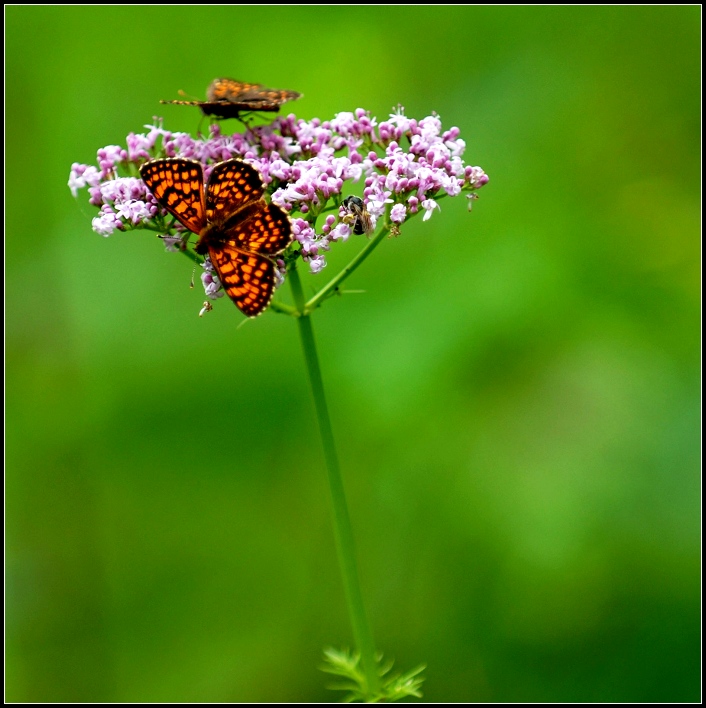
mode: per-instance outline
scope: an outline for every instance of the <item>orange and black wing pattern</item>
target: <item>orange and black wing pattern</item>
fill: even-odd
[[[140,172],[142,179],[159,204],[171,214],[184,226],[195,234],[199,234],[206,224],[206,215],[204,199],[203,171],[199,162],[182,158],[166,158],[151,161],[141,165]]]
[[[263,197],[264,189],[260,175],[256,169],[238,159],[227,160],[214,166],[207,185],[204,189],[202,165],[198,162],[182,158],[167,158],[147,162],[140,169],[142,179],[159,204],[180,221],[186,228],[200,236],[195,249],[197,253],[208,253],[226,293],[246,316],[253,317],[264,311],[271,301],[277,276],[276,265],[270,257],[282,252],[292,240],[291,224],[287,213],[275,205],[266,203]]]
[[[276,277],[275,264],[267,257],[254,253],[248,253],[241,251],[226,244],[216,244],[209,247],[210,257],[225,291],[237,307],[248,317],[254,317],[262,313],[268,306],[272,298]]]
[[[245,219],[229,226],[223,235],[225,240],[229,245],[245,251],[260,253],[272,256],[280,253],[292,242],[292,234],[291,223],[286,212],[274,204],[267,204],[262,200],[256,204],[254,209],[249,210]]]
[[[283,103],[300,98],[301,94],[294,91],[267,88],[261,84],[242,82],[227,78],[216,78],[207,89],[208,102],[224,102],[241,105],[243,110],[277,111]]]
[[[243,207],[262,198],[264,189],[260,175],[256,169],[238,159],[232,159],[216,164],[210,175],[206,192],[206,216],[209,222],[223,225],[228,220],[235,216]]]
[[[225,78],[218,78],[213,80],[207,89],[207,100],[210,102],[222,101],[229,102],[238,102],[245,95],[255,93],[265,88],[261,84],[242,82],[233,79]]]

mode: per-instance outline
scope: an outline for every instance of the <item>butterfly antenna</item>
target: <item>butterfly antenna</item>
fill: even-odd
[[[239,323],[240,324],[236,327],[236,331],[238,330],[247,323],[251,322],[254,318],[250,317],[246,317],[246,319],[245,319]]]

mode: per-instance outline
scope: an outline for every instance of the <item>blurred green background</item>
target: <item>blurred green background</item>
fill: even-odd
[[[417,119],[435,111],[467,141],[466,159],[491,175],[470,215],[463,199],[444,201],[429,223],[415,218],[347,281],[367,294],[336,298],[315,313],[314,324],[356,532],[362,580],[378,647],[405,669],[427,662],[426,701],[699,701],[700,692],[700,245],[700,7],[386,7],[50,7],[6,6],[6,414],[6,699],[10,701],[337,701],[318,669],[323,646],[352,644],[333,541],[323,460],[295,322],[271,312],[239,329],[242,316],[226,301],[200,321],[203,292],[187,288],[192,266],[144,231],[101,238],[92,232],[86,190],[74,201],[66,185],[72,161],[95,164],[95,153],[162,115],[168,129],[196,132],[198,111],[159,103],[183,91],[201,98],[212,78],[223,75],[301,91],[305,98],[286,107],[307,119],[365,106],[382,120],[399,101]],[[332,250],[326,270],[306,286],[321,286],[363,246],[362,236]]]

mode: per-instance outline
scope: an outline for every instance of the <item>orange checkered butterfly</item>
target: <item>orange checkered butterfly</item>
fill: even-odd
[[[207,98],[206,102],[177,100],[160,102],[164,104],[191,105],[198,106],[205,115],[212,115],[219,118],[238,118],[240,113],[257,111],[278,112],[282,103],[300,98],[302,94],[292,91],[266,88],[262,85],[242,82],[226,78],[216,78],[209,86],[207,90]]]
[[[279,207],[263,200],[264,189],[260,175],[255,168],[237,159],[231,159],[215,165],[205,186],[201,162],[182,158],[167,158],[149,161],[140,167],[142,179],[159,204],[199,238],[194,250],[201,255],[208,254],[226,293],[246,316],[253,317],[264,311],[271,301],[276,278],[275,264],[272,258],[283,251],[292,240],[291,225],[288,215]]]

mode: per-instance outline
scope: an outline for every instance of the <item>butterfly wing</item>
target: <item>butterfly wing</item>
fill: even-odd
[[[278,112],[281,106],[284,101],[280,101],[272,99],[259,97],[251,99],[244,98],[236,103],[226,105],[236,107],[239,113],[249,111],[253,112],[257,111],[266,112]]]
[[[264,87],[260,84],[249,83],[227,78],[217,78],[212,81],[207,90],[208,101],[213,102],[217,101],[238,102],[243,94],[250,92],[256,92]]]
[[[260,84],[242,82],[225,78],[214,79],[207,91],[208,102],[225,102],[237,105],[239,111],[249,110],[254,111],[277,111],[281,105],[287,101],[296,99],[302,96],[298,92],[268,88]]]
[[[140,171],[142,179],[159,204],[171,214],[184,226],[195,234],[199,234],[207,222],[204,201],[203,174],[201,163],[181,158],[167,158],[149,161],[141,166]]]
[[[279,105],[290,100],[294,100],[300,97],[300,93],[286,90],[270,89],[263,88],[257,91],[253,90],[244,92],[238,100],[244,102],[254,102],[261,101]]]
[[[267,204],[264,200],[260,200],[244,213],[245,218],[241,220],[235,220],[227,225],[223,233],[224,241],[231,246],[245,251],[265,254],[271,256],[281,253],[292,241],[292,231],[290,219],[286,212],[274,204]]]
[[[232,118],[239,118],[241,112],[248,110],[247,105],[238,103],[233,103],[218,101],[216,102],[203,102],[198,104],[203,114],[209,116],[213,116],[217,118],[227,119]]]
[[[261,199],[264,192],[261,176],[255,168],[237,159],[232,159],[216,164],[210,175],[206,192],[206,215],[209,222],[222,226],[231,219],[235,218],[247,206]]]
[[[232,247],[245,251],[274,255],[283,251],[292,240],[291,223],[286,212],[273,204],[267,204],[262,198],[264,189],[260,175],[255,168],[237,159],[233,159],[217,164],[214,168],[209,179],[206,195],[206,212],[209,222],[219,225],[217,240],[229,243]]]
[[[254,317],[262,313],[268,306],[272,298],[276,277],[275,264],[268,258],[259,254],[243,252],[226,243],[210,244],[209,249],[210,257],[225,291],[237,307],[248,317]]]
[[[275,264],[267,256],[278,254],[291,242],[291,226],[288,215],[276,205],[268,204],[262,198],[264,189],[260,175],[256,169],[239,160],[234,159],[217,164],[211,173],[206,192],[206,210],[208,222],[215,227],[207,238],[209,254],[226,292],[240,310],[248,317],[254,317],[266,309],[272,297],[276,278]]]

